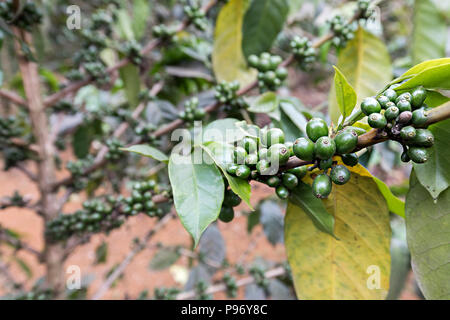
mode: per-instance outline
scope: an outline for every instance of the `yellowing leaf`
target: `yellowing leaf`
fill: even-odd
[[[304,211],[289,202],[285,220],[285,241],[288,259],[291,269],[297,296],[302,299],[384,299],[388,293],[390,273],[390,234],[389,212],[386,202],[373,179],[357,167],[349,182],[342,186],[333,186],[333,191],[328,199],[323,201],[327,210],[335,219],[334,233],[341,240],[337,240],[329,235],[319,231]],[[355,173],[360,171],[363,175]]]
[[[231,0],[221,9],[216,22],[214,46],[212,55],[213,69],[216,77],[219,81],[223,80],[228,81],[238,80],[242,86],[252,82],[256,76],[256,71],[248,68],[245,58],[242,51],[242,27],[244,15],[249,4],[249,0]]]

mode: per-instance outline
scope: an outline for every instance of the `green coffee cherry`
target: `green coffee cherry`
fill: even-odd
[[[219,219],[223,222],[227,223],[232,221],[234,218],[234,211],[232,207],[226,206],[222,206],[219,216]]]
[[[236,177],[237,177],[241,179],[245,179],[244,180],[248,178],[249,177],[251,172],[249,167],[245,165],[238,165],[235,172]]]
[[[284,186],[278,186],[276,189],[276,193],[279,198],[282,199],[287,199],[289,196],[289,190]]]
[[[350,172],[345,166],[341,165],[336,165],[338,166],[333,167],[330,173],[331,180],[336,184],[338,185],[342,185],[348,182],[350,178]]]
[[[294,189],[298,184],[298,178],[293,174],[288,172],[284,172],[282,175],[282,182],[284,186],[290,190]]]
[[[381,96],[377,98],[377,100],[380,105],[382,109],[386,109],[387,108],[386,105],[387,104],[391,101],[387,96],[381,95]]]
[[[381,129],[385,127],[387,123],[387,120],[384,115],[383,115],[379,113],[372,113],[368,118],[368,122],[371,127]]]
[[[361,104],[361,110],[364,114],[368,116],[374,113],[379,113],[381,110],[381,106],[376,99],[372,97],[367,97],[369,98],[365,98]]]
[[[330,159],[320,160],[319,164],[319,168],[322,170],[326,170],[332,167],[333,161],[333,159],[332,158],[328,158]]]
[[[235,175],[236,174],[236,170],[238,166],[237,164],[229,164],[227,167],[227,172],[232,175]]]
[[[335,142],[331,138],[326,136],[322,136],[316,141],[315,146],[315,154],[317,158],[322,159],[328,159],[332,157],[335,154],[336,150],[336,146]]]
[[[298,138],[295,142],[293,146],[293,151],[295,155],[296,156],[301,159],[307,161],[312,161],[314,158],[314,147],[315,147],[314,143],[310,140],[302,137],[303,138]]]
[[[285,138],[284,133],[281,129],[277,128],[271,128],[264,133],[262,137],[262,142],[265,146],[269,147],[273,145],[274,144],[282,144],[285,142]]]
[[[245,149],[248,154],[253,153],[257,151],[257,142],[255,138],[249,137],[245,137],[240,141],[239,145]]]
[[[396,102],[395,101],[397,97],[397,94],[395,90],[391,89],[387,89],[383,94],[385,96],[392,102]]]
[[[404,99],[401,99],[396,105],[399,110],[400,113],[406,111],[410,111],[412,110],[410,102]]]
[[[277,162],[281,165],[285,164],[289,159],[290,155],[289,151],[284,144],[273,144],[268,150],[268,156],[270,160],[271,163]]]
[[[259,160],[256,165],[256,168],[259,174],[264,175],[266,175],[270,167],[270,164],[268,160],[264,159],[260,160]]]
[[[288,74],[288,72],[286,68],[281,67],[279,68],[275,71],[276,75],[277,78],[281,80],[285,80],[287,78]]]
[[[266,148],[260,148],[258,152],[258,156],[260,160],[268,160],[268,149]]]
[[[241,202],[242,201],[240,197],[230,189],[225,191],[224,199],[223,203],[227,206],[232,207],[238,206]]]
[[[248,154],[245,159],[245,163],[247,166],[251,166],[256,165],[258,161],[258,157],[256,153],[251,153],[253,154]]]
[[[336,152],[340,154],[343,154],[348,153],[354,150],[357,144],[358,140],[358,136],[356,132],[348,130],[349,131],[345,131],[338,133],[334,139],[336,146]]]
[[[414,139],[416,136],[416,130],[414,127],[410,126],[406,126],[401,129],[400,134],[401,138],[406,141]]]
[[[319,138],[324,136],[328,136],[328,128],[327,124],[323,119],[317,118],[313,118],[307,123],[306,127],[306,131],[309,138],[314,142],[316,142]]]
[[[408,154],[408,150],[405,150],[401,155],[401,161],[406,163],[410,161],[411,160]]]
[[[270,177],[267,181],[267,185],[271,187],[276,187],[280,185],[281,181],[279,177],[277,176],[274,176]]]
[[[248,62],[250,67],[256,68],[258,66],[259,62],[259,58],[255,55],[250,55],[248,58]]]
[[[246,160],[247,153],[245,149],[241,147],[236,147],[234,150],[234,160],[236,163],[243,164],[245,163],[245,158]]]
[[[296,167],[288,170],[287,172],[294,174],[298,179],[301,179],[305,177],[307,173],[308,169],[308,167],[306,166],[299,166],[301,167]]]
[[[428,119],[427,114],[426,114],[424,109],[421,108],[414,111],[413,110],[412,117],[412,124],[418,127],[425,125]]]
[[[424,163],[428,160],[429,156],[428,149],[420,147],[409,147],[407,153],[409,157],[413,162],[418,163]]]
[[[397,97],[395,101],[396,104],[402,100],[408,100],[406,101],[411,102],[411,98],[412,98],[411,94],[408,92],[406,92],[402,94]]]
[[[414,90],[411,95],[411,104],[414,109],[418,108],[422,106],[427,96],[427,92],[426,91],[423,87],[419,87]]]
[[[428,148],[434,145],[434,136],[431,131],[430,131],[426,129],[416,129],[416,135],[409,143],[414,146],[419,147],[424,147]],[[412,156],[411,159],[413,159]]]
[[[345,165],[353,167],[354,166],[358,164],[358,157],[356,153],[351,153],[347,154],[341,155],[342,160]]]
[[[398,108],[394,105],[395,106],[390,107],[386,110],[384,114],[385,118],[389,121],[391,121],[395,119],[399,116],[400,112]]]
[[[321,174],[316,177],[315,178],[312,185],[312,189],[314,196],[320,199],[327,198],[331,192],[332,190],[332,184],[331,180],[329,176],[325,174]]]

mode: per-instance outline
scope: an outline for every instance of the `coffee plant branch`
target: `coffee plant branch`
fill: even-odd
[[[56,93],[47,97],[44,101],[45,106],[49,107],[53,105],[57,102],[62,99],[66,96],[77,91],[83,87],[91,83],[96,79],[91,77],[86,79],[75,82],[70,84],[63,89]],[[157,39],[153,39],[146,45],[144,47],[141,52],[141,55],[144,56],[148,54],[160,44],[164,43],[164,41]],[[128,58],[124,58],[106,70],[106,74],[111,74],[130,63],[132,61]],[[187,28],[190,24],[190,20],[184,20],[175,30],[175,32],[179,32]],[[205,5],[202,9],[204,13],[208,12],[217,2],[217,0],[212,0]]]
[[[38,250],[32,247],[28,244],[10,235],[4,230],[0,228],[0,242],[4,242],[10,245],[16,250],[22,250],[30,253],[34,255],[38,258],[39,261],[41,261],[43,257],[42,253]]]
[[[286,269],[283,267],[277,267],[268,271],[264,273],[266,279],[274,278],[282,276],[286,274]],[[228,289],[225,283],[219,283],[214,285],[213,285],[206,289],[205,294],[212,294],[225,291]],[[192,299],[196,297],[197,293],[194,289],[190,291],[180,293],[176,296],[176,300]],[[249,285],[255,282],[255,279],[252,275],[247,277],[243,278],[236,281],[236,287],[240,287]]]

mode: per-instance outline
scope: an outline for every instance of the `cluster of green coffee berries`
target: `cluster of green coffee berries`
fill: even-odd
[[[124,199],[125,205],[122,209],[124,214],[134,216],[142,212],[151,217],[161,217],[164,213],[163,208],[158,208],[156,204],[152,200],[152,199],[156,192],[160,193],[168,191],[160,189],[154,180],[150,180],[148,181],[135,183],[132,188],[132,191],[130,196]]]
[[[108,160],[114,160],[112,161],[118,160],[122,158],[124,154],[123,153],[120,149],[123,147],[123,144],[119,139],[115,138],[111,138],[106,141],[106,146],[108,147],[108,151],[105,157]]]
[[[50,300],[54,298],[54,293],[52,289],[46,289],[33,287],[31,291],[23,293],[20,294],[14,297],[14,300]]]
[[[149,123],[141,123],[134,129],[134,133],[138,136],[140,137],[142,142],[148,142],[153,144],[157,139],[155,135],[153,135],[153,133],[156,129],[156,125]]]
[[[357,3],[357,8],[359,13],[359,17],[363,19],[367,19],[369,18],[373,15],[374,11],[374,10],[370,8],[370,4],[371,0],[358,0]]]
[[[228,190],[225,190],[224,198],[219,216],[219,220],[226,223],[231,222],[234,218],[234,211],[233,207],[234,207],[238,206],[241,202],[241,198],[230,189],[226,189]]]
[[[8,202],[3,204],[0,204],[0,209],[4,209],[8,207],[24,207],[26,204],[26,202],[21,194],[16,190],[13,194],[12,196],[8,197]]]
[[[170,40],[175,34],[175,30],[163,24],[159,25],[157,25],[152,28],[152,33],[154,37],[163,40]]]
[[[18,122],[17,118],[14,116],[10,116],[6,117],[0,117],[0,143],[3,144],[7,144],[11,138],[20,136],[23,134],[23,130]]]
[[[142,53],[141,55],[142,46],[137,41],[133,40],[134,41],[128,41],[122,44],[120,48],[120,50],[132,63],[136,65],[140,65],[142,62]]]
[[[91,15],[91,28],[94,30],[102,30],[106,33],[104,34],[110,35],[112,32],[112,26],[114,21],[113,17],[104,10],[99,10]]]
[[[154,291],[154,299],[157,300],[175,300],[180,291],[178,288],[167,288],[161,287],[159,288],[155,288]]]
[[[76,109],[73,103],[70,102],[66,100],[60,100],[52,106],[53,111],[57,113],[62,112],[60,113],[75,114],[77,110]]]
[[[120,227],[124,221],[123,217],[114,215],[113,212],[119,212],[115,210],[120,200],[112,197],[105,201],[100,199],[95,199],[83,202],[83,209],[79,210],[72,214],[62,214],[47,223],[45,233],[47,238],[54,242],[63,241],[74,235],[82,235],[86,233],[92,233],[111,230]]]
[[[276,55],[272,55],[267,52],[263,52],[259,57],[255,55],[250,55],[248,58],[248,62],[250,66],[258,70],[258,85],[261,92],[270,91],[275,91],[281,86],[282,82],[286,79],[288,74],[287,69],[283,67],[279,67],[283,60],[280,56]]]
[[[249,107],[248,104],[243,97],[238,96],[237,93],[240,87],[239,81],[228,82],[222,81],[215,86],[215,98],[222,104],[224,104],[224,110],[228,113],[234,113],[238,112],[243,109],[247,109]]]
[[[268,290],[269,283],[269,279],[266,278],[264,268],[263,268],[259,266],[252,266],[249,270],[250,275],[253,276],[254,280],[254,283],[261,288],[266,290],[267,288]]]
[[[228,273],[224,273],[226,274],[223,277],[223,281],[226,287],[226,291],[227,297],[231,298],[235,298],[237,295],[238,285],[237,287],[236,279]]]
[[[206,115],[205,109],[199,108],[199,101],[197,97],[193,97],[185,102],[184,106],[185,110],[180,112],[179,114],[179,118],[186,122],[190,122],[191,123],[197,120],[199,121],[203,119]]]
[[[379,129],[387,133],[390,139],[398,141],[403,145],[404,149],[401,159],[405,162],[412,161],[418,163],[425,163],[429,157],[428,149],[434,144],[434,137],[431,131],[427,130],[427,112],[429,108],[424,102],[427,96],[426,89],[419,87],[409,92],[404,92],[398,96],[394,89],[390,88],[385,91],[377,98],[370,97],[365,99],[361,104],[361,111],[368,116],[368,122],[371,127]]]
[[[312,45],[311,41],[305,37],[295,36],[290,42],[290,46],[293,53],[297,61],[302,69],[307,69],[309,65],[315,61],[316,57],[316,52]]]
[[[335,47],[340,48],[345,47],[346,43],[354,38],[354,34],[356,30],[357,26],[356,22],[347,23],[342,16],[338,15],[329,20],[328,22],[330,26],[330,30],[332,31],[333,35],[331,42]]]
[[[36,24],[40,24],[42,20],[42,14],[41,12],[34,2],[29,1],[25,1],[22,8],[16,8],[21,10],[18,12],[15,11],[15,1],[7,0],[0,3],[0,17],[7,23],[11,23],[19,28],[24,29],[28,31],[32,31],[33,26]]]
[[[107,69],[104,63],[99,61],[95,61],[97,62],[91,62],[85,63],[84,62],[83,67],[87,74],[94,79],[95,79],[95,82],[102,86],[107,84],[110,83],[110,77],[106,69]]]
[[[88,183],[89,177],[85,176],[84,174],[87,168],[89,168],[94,162],[92,155],[88,155],[85,159],[81,159],[74,161],[69,161],[66,165],[66,169],[70,172],[73,179],[72,185],[73,189],[78,191],[84,189]]]
[[[207,29],[207,22],[205,14],[198,3],[191,3],[191,5],[185,5],[183,9],[185,14],[188,18],[198,29],[203,31]]]

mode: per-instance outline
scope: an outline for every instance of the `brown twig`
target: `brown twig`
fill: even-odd
[[[28,105],[27,104],[26,100],[24,99],[16,93],[15,92],[4,89],[0,89],[0,97],[2,97],[12,102],[17,105],[24,106]]]
[[[30,253],[34,255],[38,258],[39,261],[41,261],[43,257],[42,252],[32,247],[28,244],[20,240],[9,235],[4,229],[0,229],[0,242],[4,242],[12,246],[17,250],[23,250]]]
[[[265,272],[265,278],[269,279],[278,277],[282,276],[286,274],[285,268],[281,267],[276,268],[272,269]],[[225,291],[228,289],[225,283],[219,283],[214,285],[213,285],[206,289],[205,294],[212,294]],[[176,300],[180,300],[193,299],[198,293],[194,290],[190,290],[192,291],[183,292],[177,295]],[[236,281],[237,288],[238,287],[246,286],[255,282],[254,276],[249,276],[244,278],[243,278]]]

